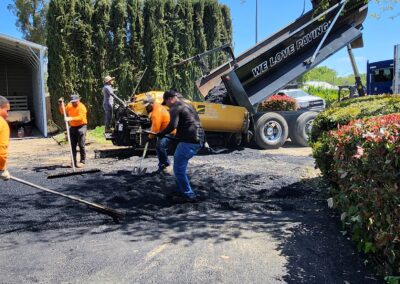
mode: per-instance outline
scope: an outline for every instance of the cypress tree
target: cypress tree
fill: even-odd
[[[183,59],[183,56],[180,44],[178,41],[178,35],[182,32],[183,28],[183,22],[178,16],[176,12],[176,4],[174,0],[167,0],[165,4],[165,37],[167,42],[168,56],[168,65],[170,65],[179,62]],[[177,68],[168,68],[168,83],[169,87],[176,88],[180,88],[181,77],[179,67]]]
[[[231,44],[232,42],[232,25],[230,11],[229,7],[225,5],[223,5],[221,6],[222,18],[222,26],[221,28],[222,32],[222,36],[221,40],[223,44],[227,43]]]
[[[126,29],[127,23],[127,8],[125,0],[114,0],[111,7],[110,24],[109,23],[112,42],[112,50],[110,60],[109,60],[112,71],[111,72],[116,78],[116,82],[121,98],[126,99],[130,95],[130,91],[132,88],[132,82],[129,81],[129,75],[131,71],[131,65],[126,55],[127,39]]]
[[[94,6],[94,12],[92,18],[92,27],[96,32],[92,32],[92,39],[93,47],[92,45],[93,65],[94,93],[91,97],[90,103],[94,106],[90,112],[92,121],[97,123],[97,125],[102,124],[104,115],[102,108],[102,99],[101,90],[103,83],[103,79],[108,73],[108,56],[111,50],[110,45],[111,40],[108,33],[109,27],[110,10],[111,6],[111,0],[96,0]]]
[[[176,39],[178,43],[181,48],[181,55],[184,59],[193,56],[195,52],[194,43],[193,15],[193,6],[190,0],[178,0],[176,7],[176,13],[178,17],[179,21],[176,26],[178,30]],[[179,87],[181,92],[187,96],[188,98],[193,100],[195,98],[194,79],[194,63],[190,63],[182,67],[178,67],[181,80]]]
[[[145,65],[149,68],[143,82],[143,89],[157,89],[164,90],[168,88],[167,71],[166,69],[168,60],[167,38],[167,34],[164,15],[165,1],[149,0],[144,3],[143,11],[144,25],[144,47]]]
[[[48,47],[48,86],[51,97],[51,105],[54,113],[58,113],[58,99],[61,97],[68,98],[70,94],[74,91],[73,81],[75,78],[71,72],[73,68],[71,66],[73,61],[71,56],[70,41],[74,13],[73,12],[74,0],[69,1],[57,0],[51,0],[49,4],[49,12],[47,16],[47,38],[46,42]],[[56,123],[60,125],[64,125],[62,117],[59,115],[54,115],[53,118]]]
[[[49,4],[47,42],[49,49],[49,87],[53,108],[57,110],[57,99],[62,96],[67,97],[75,91],[79,93],[89,108],[89,121],[92,126],[102,123],[103,112],[101,106],[102,98],[100,90],[104,76],[110,74],[116,77],[120,96],[124,98],[130,95],[140,76],[139,70],[143,70],[147,65],[148,69],[140,88],[143,91],[154,89],[165,90],[174,86],[189,98],[196,100],[194,82],[200,75],[200,69],[193,63],[173,69],[167,69],[168,65],[221,45],[221,44],[231,40],[232,27],[228,8],[218,4],[217,0],[72,0],[51,0]],[[216,67],[223,59],[220,53],[209,57],[210,69]],[[61,116],[54,116],[60,120]]]
[[[142,0],[128,0],[127,3],[128,25],[128,30],[127,28],[128,36],[127,57],[131,64],[131,70],[133,71],[130,75],[130,80],[134,86],[137,84],[145,68],[144,66],[143,45],[143,29],[142,6]],[[138,92],[141,86],[139,86]]]
[[[221,33],[222,35],[221,26],[222,16],[220,6],[216,0],[209,0],[205,2],[204,13],[204,20],[203,18],[204,25],[205,35],[206,33],[207,48],[208,50],[212,49],[221,45]],[[218,53],[214,53],[209,56],[209,61],[208,59],[210,69],[214,68],[218,66],[220,62],[220,56]]]
[[[195,39],[194,44],[195,50],[195,54],[204,53],[207,49],[207,44],[206,37],[204,29],[204,12],[205,0],[200,0],[193,3],[194,9],[193,21],[194,27],[194,37]],[[193,69],[194,67],[194,81],[201,77],[202,73],[201,70],[197,64],[194,64]],[[199,94],[196,87],[195,95],[196,94],[195,100],[200,102],[203,98]]]
[[[92,55],[93,44],[92,43],[92,25],[93,5],[92,0],[81,0],[76,2],[76,6],[75,8],[76,14],[74,26],[74,33],[73,52],[74,58],[76,61],[76,67],[75,71],[76,73],[75,90],[82,98],[88,109],[89,125],[96,125],[96,120],[92,114],[97,109],[97,105],[94,104],[94,97],[98,96],[96,93],[95,82],[93,70],[94,63],[94,59]]]

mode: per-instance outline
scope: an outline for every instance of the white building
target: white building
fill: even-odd
[[[21,125],[30,121],[43,137],[47,137],[47,119],[45,93],[45,71],[46,67],[45,58],[46,47],[25,40],[17,39],[0,33],[0,95],[7,97],[11,105],[10,119],[11,125]]]
[[[318,88],[334,90],[338,90],[338,87],[326,82],[318,81],[308,81],[303,84],[306,86],[310,86]]]

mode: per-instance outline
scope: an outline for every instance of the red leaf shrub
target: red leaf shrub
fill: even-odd
[[[296,100],[286,95],[273,95],[267,99],[262,102],[259,107],[259,111],[292,111],[297,110],[297,105]]]
[[[339,186],[335,191],[335,206],[345,213],[343,217],[344,223],[351,228],[352,238],[358,243],[358,247],[366,253],[373,253],[381,262],[384,273],[388,275],[400,275],[400,113],[356,120],[334,131],[330,131],[326,138],[328,142],[326,150],[333,158],[330,179]]]

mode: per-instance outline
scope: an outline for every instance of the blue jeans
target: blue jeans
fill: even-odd
[[[174,173],[178,187],[178,191],[185,196],[189,198],[193,198],[197,195],[193,191],[189,183],[189,180],[186,173],[188,162],[193,156],[197,154],[201,147],[201,144],[194,144],[190,143],[180,142],[177,147],[174,156],[174,163],[173,167]]]
[[[169,161],[167,152],[168,150],[168,146],[170,141],[171,140],[166,137],[162,137],[164,138],[157,138],[156,147],[156,151],[159,162],[158,165],[158,169],[161,170],[165,167],[169,166],[170,165],[170,161]]]

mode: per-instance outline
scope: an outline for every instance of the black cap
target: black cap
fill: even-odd
[[[162,105],[166,105],[166,100],[169,98],[174,97],[179,95],[179,93],[175,90],[170,90],[166,91],[163,95],[163,100]]]

